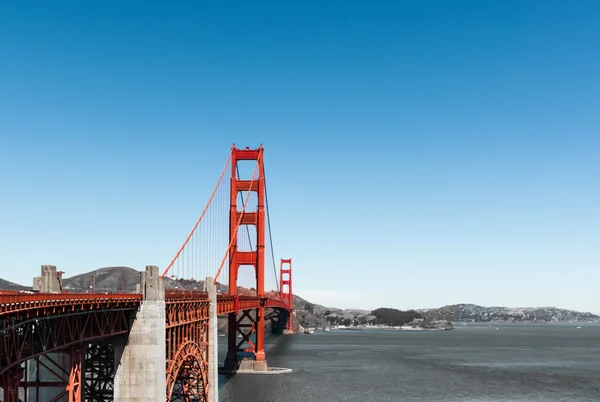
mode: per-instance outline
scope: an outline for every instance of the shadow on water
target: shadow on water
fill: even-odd
[[[288,348],[292,341],[293,336],[280,334],[272,334],[267,336],[265,340],[268,355],[273,357],[285,354]]]
[[[265,337],[265,351],[268,359],[272,357],[275,358],[285,355],[288,348],[292,341],[293,336],[278,334],[270,334]],[[219,390],[225,387],[235,376],[235,374],[231,374],[219,373],[218,379],[219,383]],[[219,353],[220,361],[220,368],[223,368],[223,359],[221,359],[222,353]],[[224,341],[224,345],[226,349],[226,344]],[[220,347],[221,349],[221,342]]]
[[[234,377],[234,374],[222,374],[220,373],[218,377],[218,386],[219,390],[220,390],[226,386],[229,381]]]

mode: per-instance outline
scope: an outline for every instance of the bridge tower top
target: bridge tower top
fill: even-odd
[[[293,306],[292,299],[292,259],[281,259],[280,264],[280,297],[283,301],[287,301],[290,306]]]

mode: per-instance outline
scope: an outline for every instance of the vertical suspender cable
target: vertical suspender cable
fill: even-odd
[[[269,235],[269,239],[271,246],[271,253],[272,257],[273,271],[275,276],[275,280],[277,288],[277,292],[279,293],[280,285],[277,278],[277,273],[275,261],[273,244],[270,220],[270,216],[269,211],[270,211],[268,201],[268,195],[266,175],[266,171],[263,164],[263,174],[265,190],[265,200],[267,212],[267,220]]]
[[[223,177],[232,158],[232,153],[230,153],[222,172],[209,200],[197,221],[192,230],[179,250],[176,255],[168,266],[162,274],[161,277],[162,279],[168,273],[170,269],[178,258],[188,243],[190,239],[198,227],[210,205],[215,195],[221,184]]]

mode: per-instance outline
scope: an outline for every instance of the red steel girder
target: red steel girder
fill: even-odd
[[[128,307],[140,305],[143,297],[141,294],[84,294],[71,293],[51,294],[39,293],[37,294],[0,294],[0,316],[4,316],[9,313],[18,312],[23,314],[27,312],[27,317],[31,318],[44,316],[48,313],[54,313],[70,311],[84,311],[96,309]]]
[[[19,383],[23,375],[23,371],[21,367],[17,366],[13,366],[8,370],[4,370],[0,375],[0,385],[3,389],[3,402],[19,402]]]
[[[85,312],[50,315],[43,318],[22,320],[18,317],[13,317],[9,320],[5,320],[4,324],[0,330],[0,376],[11,367],[18,365],[22,362],[37,356],[64,349],[76,345],[88,343],[95,340],[121,334],[127,334],[130,328],[129,313],[132,309],[118,309],[114,310],[93,310]]]
[[[177,311],[188,308],[184,303],[175,303],[166,307],[170,311],[171,319],[167,313],[167,322],[171,321],[171,325],[168,324],[166,337],[167,359],[166,377],[167,381],[167,401],[182,400],[187,401],[192,397],[197,397],[205,401],[209,386],[207,373],[208,367],[208,313],[205,318],[178,320],[178,317],[183,317],[185,313]]]
[[[66,390],[68,394],[68,402],[82,402],[81,395],[82,397],[82,390],[83,386],[82,381],[82,363],[83,345],[78,345],[71,349],[69,354],[70,358],[70,372],[69,379],[67,385]]]
[[[239,179],[234,181],[234,190],[238,192],[243,191],[257,191],[258,189],[258,183],[255,179],[255,181],[249,180],[241,180]]]
[[[84,385],[83,396],[86,401],[103,402],[110,402],[114,400],[114,377],[115,373],[114,348],[110,340],[108,340],[102,343],[89,345],[85,351],[85,369],[83,374],[85,378]]]

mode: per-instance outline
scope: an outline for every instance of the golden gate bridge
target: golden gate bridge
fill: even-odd
[[[277,270],[273,248],[264,163],[264,147],[239,149],[234,145],[213,191],[198,220],[171,262],[161,273],[157,266],[147,266],[135,293],[118,293],[102,294],[65,292],[61,285],[61,273],[53,266],[42,266],[42,275],[34,279],[34,292],[0,292],[0,385],[2,402],[34,401],[38,402],[129,401],[217,401],[217,316],[227,316],[227,355],[222,368],[233,373],[240,370],[264,372],[269,370],[265,353],[265,320],[269,319],[273,333],[292,333],[292,259],[281,259]],[[165,277],[176,283],[195,283],[194,288],[165,288]],[[269,275],[274,287],[270,290],[265,290],[266,262],[271,262],[273,273]],[[240,176],[240,163],[253,163],[252,177]]]

